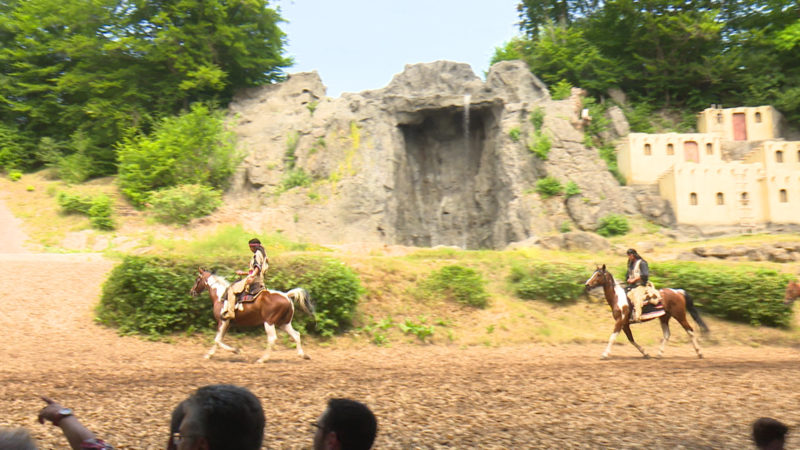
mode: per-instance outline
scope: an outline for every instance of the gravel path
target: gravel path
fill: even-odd
[[[92,311],[113,262],[93,254],[60,255],[10,252],[7,245],[0,249],[0,290],[6,293],[0,303],[0,318],[7,327],[0,353],[0,426],[25,426],[44,448],[65,448],[66,442],[56,428],[33,422],[42,403],[37,397],[44,394],[72,407],[85,424],[119,449],[155,449],[165,447],[170,410],[196,387],[211,383],[230,382],[248,387],[261,398],[268,416],[266,448],[308,448],[313,434],[309,424],[324,408],[327,397],[346,396],[366,401],[379,417],[378,449],[435,448],[551,448],[750,449],[749,426],[758,416],[773,416],[793,426],[800,424],[800,354],[796,349],[705,346],[706,359],[698,360],[688,344],[669,346],[664,360],[644,360],[621,338],[610,361],[599,360],[604,344],[557,346],[522,345],[499,348],[475,347],[395,346],[387,348],[332,349],[319,345],[306,345],[311,361],[300,360],[292,350],[280,345],[267,365],[252,364],[262,351],[264,339],[245,338],[245,355],[222,354],[211,362],[201,359],[210,342],[181,338],[170,344],[120,336],[93,323]],[[790,439],[787,448],[800,448],[800,434]]]

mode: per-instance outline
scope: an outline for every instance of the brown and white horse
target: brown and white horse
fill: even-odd
[[[635,342],[630,327],[631,307],[625,291],[622,286],[616,283],[611,273],[603,266],[597,268],[591,277],[585,283],[586,290],[603,286],[605,299],[611,308],[613,317],[615,321],[614,329],[610,337],[606,348],[602,355],[603,359],[608,358],[612,346],[620,331],[624,331],[628,339],[642,354],[646,358],[650,358],[645,349]],[[663,334],[663,338],[657,356],[661,357],[670,336],[668,321],[673,317],[682,325],[691,339],[692,344],[699,358],[703,357],[695,333],[686,316],[687,310],[702,329],[707,332],[708,328],[699,315],[690,296],[682,289],[673,289],[665,288],[659,290],[664,308],[665,314],[659,317]]]
[[[791,306],[798,297],[800,297],[800,283],[793,281],[788,284],[786,289],[785,298],[785,305]]]
[[[253,302],[243,303],[241,311],[237,311],[232,323],[241,326],[264,326],[268,339],[267,351],[256,362],[261,363],[268,359],[277,339],[276,327],[281,328],[289,334],[295,342],[299,357],[310,359],[304,352],[301,345],[300,335],[291,325],[295,310],[294,302],[297,302],[306,313],[314,316],[314,306],[307,291],[302,288],[295,288],[285,293],[266,289],[262,290],[256,297]],[[195,283],[190,292],[193,297],[207,289],[213,303],[213,311],[214,317],[217,322],[217,333],[214,340],[214,344],[205,356],[207,360],[214,355],[218,346],[235,353],[239,353],[239,349],[225,344],[223,339],[232,321],[221,319],[221,313],[226,291],[230,285],[225,279],[200,267]]]

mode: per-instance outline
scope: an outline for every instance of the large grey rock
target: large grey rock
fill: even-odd
[[[595,231],[599,218],[611,213],[636,214],[644,203],[649,215],[665,223],[671,216],[659,202],[647,203],[617,183],[595,150],[583,145],[583,132],[575,126],[575,99],[552,101],[546,86],[520,61],[504,61],[491,66],[484,83],[466,64],[443,61],[430,63],[409,65],[383,89],[344,94],[339,98],[328,98],[317,72],[292,74],[285,82],[239,92],[229,108],[241,146],[247,155],[226,198],[232,204],[251,204],[246,216],[250,223],[323,243],[360,242],[422,246],[446,245],[467,248],[504,248],[510,243],[557,230],[564,223],[573,222],[581,231]],[[581,191],[579,195],[543,200],[533,189],[537,179],[552,175],[564,184],[573,181]],[[546,160],[538,159],[527,148],[538,133],[548,136],[552,144]],[[283,182],[287,173],[301,171],[313,178],[313,184],[284,191]],[[545,113],[542,129],[536,131],[529,117],[536,109]]]

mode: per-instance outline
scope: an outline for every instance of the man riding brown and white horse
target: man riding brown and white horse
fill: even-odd
[[[269,266],[266,252],[259,239],[254,238],[249,241],[249,247],[254,256],[250,259],[249,271],[236,271],[237,275],[246,277],[234,283],[228,290],[226,300],[221,317],[224,319],[233,319],[235,315],[236,300],[238,296],[242,294],[246,291],[250,294],[254,296],[264,288],[264,274]]]
[[[633,306],[633,310],[630,322],[635,323],[640,322],[644,304],[649,303],[657,306],[661,301],[661,296],[654,286],[649,280],[649,268],[648,264],[638,253],[635,249],[631,248],[627,250],[628,261],[626,277],[628,286],[627,289],[627,295]]]

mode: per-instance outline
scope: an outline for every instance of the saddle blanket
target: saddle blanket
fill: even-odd
[[[657,305],[654,305],[649,303],[643,306],[642,310],[642,314],[640,318],[640,322],[648,321],[659,317],[664,315],[665,313],[663,305],[660,301]]]

